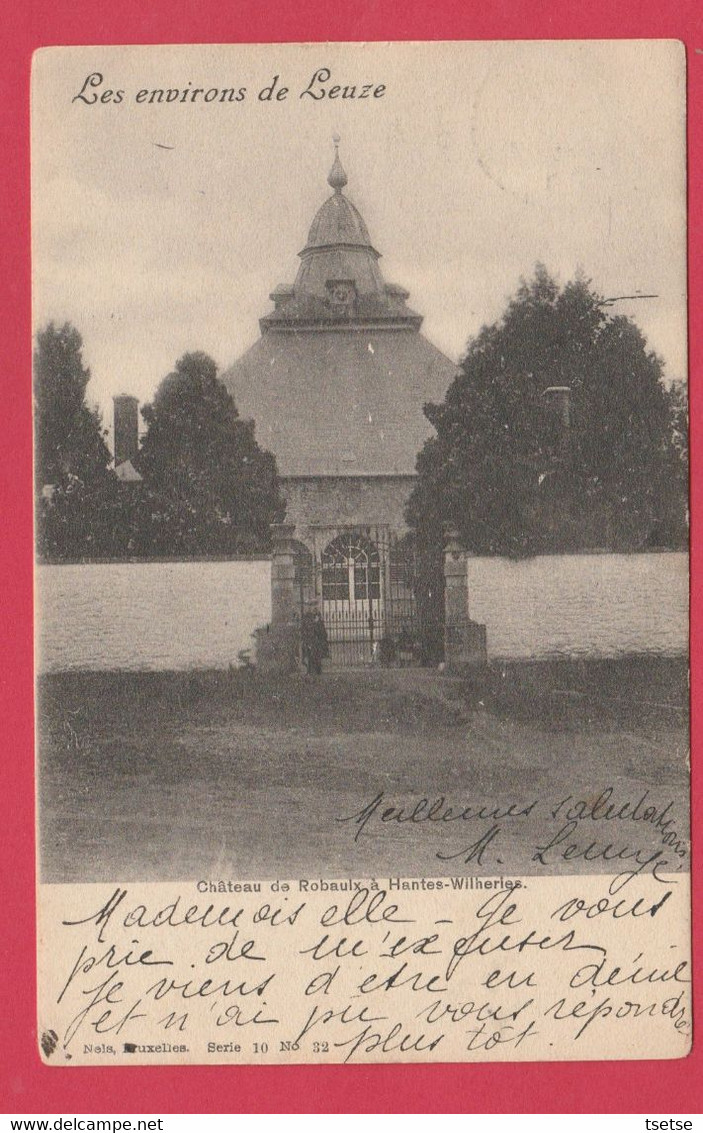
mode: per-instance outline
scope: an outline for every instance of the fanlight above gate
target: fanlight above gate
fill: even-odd
[[[321,563],[322,599],[326,602],[356,602],[379,601],[381,592],[381,582],[380,557],[378,547],[369,539],[360,533],[351,532],[341,534],[328,544],[322,554]]]

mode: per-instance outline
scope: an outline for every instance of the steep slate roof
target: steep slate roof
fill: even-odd
[[[441,401],[456,369],[445,356],[416,331],[330,331],[326,332],[306,331],[264,334],[224,377],[242,416],[255,418],[257,442],[277,455],[279,473],[284,476],[367,475],[414,474],[417,453],[432,430],[421,409],[426,401]]]
[[[379,254],[370,243],[368,230],[356,207],[341,193],[347,180],[337,152],[328,180],[334,191],[313,220],[294,286],[278,286],[271,295],[276,309],[261,320],[262,337],[222,376],[242,416],[255,419],[257,442],[275,453],[281,476],[369,476],[414,474],[417,453],[432,430],[423,413],[424,402],[442,400],[458,367],[419,333],[422,318],[405,304],[409,294],[401,287],[385,284],[378,265]]]

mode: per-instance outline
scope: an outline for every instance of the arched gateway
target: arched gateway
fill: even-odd
[[[413,652],[412,642],[419,638],[419,612],[416,591],[416,566],[413,545],[408,538],[398,538],[381,529],[348,528],[338,533],[320,548],[317,556],[300,540],[292,538],[286,544],[293,560],[293,605],[299,619],[315,608],[322,613],[329,637],[332,663],[344,665],[369,663],[373,660],[407,663],[417,659],[417,649]]]

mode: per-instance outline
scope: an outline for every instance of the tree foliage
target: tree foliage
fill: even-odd
[[[673,460],[673,473],[677,486],[677,497],[687,501],[688,497],[689,469],[689,425],[687,387],[683,381],[678,380],[672,383],[667,390],[667,398],[672,428]]]
[[[217,376],[216,363],[204,353],[185,354],[160,385],[152,403],[141,409],[147,428],[138,460],[139,470],[143,477],[133,539],[140,553],[160,555],[245,553],[264,550],[269,546],[270,524],[283,518],[284,506],[278,487],[275,458],[256,443],[253,422],[240,418],[229,392]]]
[[[85,486],[105,476],[110,462],[110,454],[105,442],[99,413],[86,404],[86,389],[91,373],[83,364],[82,339],[78,331],[67,322],[61,328],[51,323],[38,333],[34,358],[35,473],[37,486],[40,490],[46,485],[65,487],[78,481]]]
[[[561,289],[540,265],[532,280],[521,285],[500,321],[484,328],[469,344],[459,372],[443,403],[426,405],[425,413],[437,431],[418,456],[419,481],[409,503],[408,519],[425,545],[436,544],[442,520],[456,526],[465,546],[476,553],[521,556],[544,552],[588,549],[637,550],[655,546],[677,546],[686,540],[686,476],[679,400],[663,385],[663,363],[648,347],[640,331],[630,319],[614,315],[585,279],[578,277]],[[547,391],[555,386],[570,388],[570,421],[567,428]]]
[[[40,557],[55,560],[78,559],[104,554],[105,544],[113,538],[110,515],[115,486],[114,477],[109,469],[110,454],[105,441],[99,412],[87,405],[85,392],[91,373],[83,364],[81,335],[69,322],[60,327],[51,322],[38,333],[34,358],[33,388],[34,398],[36,519],[37,523],[37,549]]]
[[[256,444],[253,422],[241,419],[227,390],[218,379],[216,365],[205,353],[185,354],[160,385],[152,403],[141,410],[148,429],[137,461],[142,482],[122,484],[112,471],[98,413],[87,406],[84,393],[91,373],[83,364],[81,338],[75,327],[50,325],[38,335],[34,374],[36,454],[37,550],[40,558],[51,561],[263,552],[270,544],[269,524],[283,518],[285,507],[279,492],[275,459]]]

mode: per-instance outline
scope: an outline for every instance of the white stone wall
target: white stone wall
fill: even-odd
[[[268,559],[227,561],[124,563],[38,566],[36,576],[37,671],[42,672],[77,670],[178,670],[226,667],[239,664],[239,650],[253,648],[253,630],[271,618],[270,563]]]
[[[222,668],[239,664],[239,650],[253,648],[252,631],[271,619],[269,559],[229,561],[98,564],[37,567],[37,667],[39,672],[78,670],[160,670]],[[688,620],[688,559],[684,553],[657,553],[636,555],[589,555],[545,556],[519,562],[493,558],[467,558],[470,617],[487,625],[488,653],[493,660],[570,656],[613,657],[634,654],[681,655],[687,652]]]
[[[517,659],[580,656],[587,657],[616,657],[631,654],[680,655],[688,652],[688,557],[685,553],[664,552],[626,555],[606,554],[549,555],[516,562],[498,558],[468,557],[467,572],[470,618],[486,625],[489,659]]]

